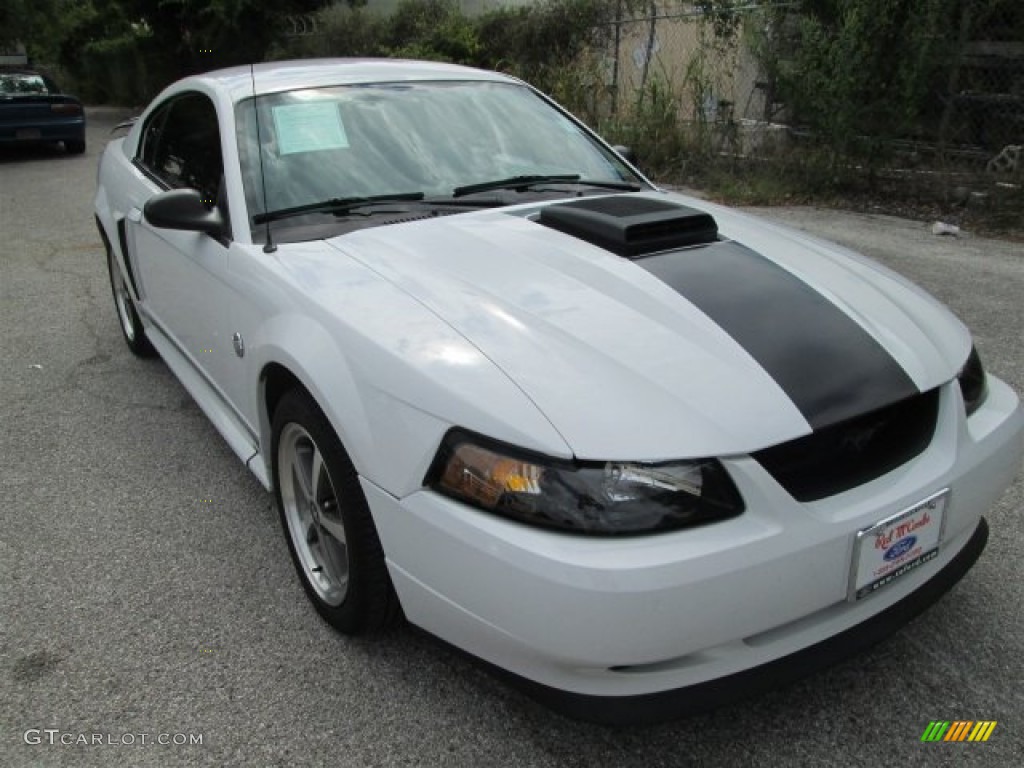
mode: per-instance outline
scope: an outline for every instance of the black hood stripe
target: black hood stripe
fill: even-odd
[[[704,247],[661,253],[638,259],[634,262],[662,280],[705,313],[745,349],[780,386],[815,430],[919,394],[919,390],[897,361],[862,327],[803,281],[754,251],[733,242],[720,242]]]

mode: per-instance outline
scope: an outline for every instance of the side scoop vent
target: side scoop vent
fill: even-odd
[[[617,195],[546,206],[541,211],[539,217],[540,224],[591,243],[621,256],[635,258],[660,251],[715,242],[717,238],[717,224],[710,214],[683,205],[630,195]]]

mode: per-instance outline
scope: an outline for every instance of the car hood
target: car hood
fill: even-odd
[[[536,221],[541,205],[488,210],[366,229],[330,240],[329,245],[355,258],[415,298],[470,341],[538,407],[579,458],[657,461],[700,456],[746,454],[950,381],[969,354],[970,337],[961,323],[933,299],[890,271],[841,248],[702,201],[654,192],[630,196],[675,201],[713,214],[721,242],[631,260]]]

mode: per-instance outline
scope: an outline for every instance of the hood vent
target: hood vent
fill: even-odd
[[[635,258],[660,251],[715,242],[717,238],[717,224],[710,214],[683,205],[631,195],[617,195],[546,206],[540,211],[539,220],[541,224],[588,242],[624,257]]]

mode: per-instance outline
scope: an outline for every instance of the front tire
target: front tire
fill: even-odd
[[[283,396],[273,416],[271,453],[275,492],[282,525],[295,567],[306,593],[320,615],[342,633],[353,635],[379,631],[395,624],[402,614],[387,571],[383,550],[354,466],[322,411],[305,391],[293,390]]]
[[[150,358],[156,356],[156,351],[147,338],[141,321],[130,293],[128,283],[111,249],[108,245],[107,252],[108,269],[115,306],[120,326],[126,343],[129,348],[137,357]]]

